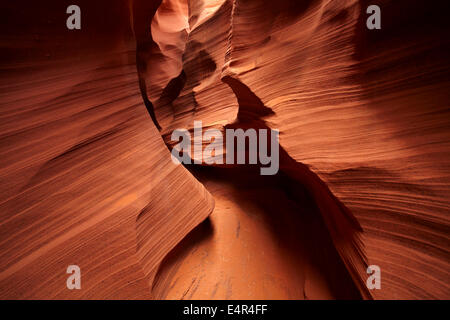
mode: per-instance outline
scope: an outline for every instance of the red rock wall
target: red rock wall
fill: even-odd
[[[82,30],[68,31],[65,24],[68,1],[45,1],[39,5],[21,1],[1,4],[0,55],[0,298],[193,299],[449,299],[449,203],[450,159],[448,25],[446,2],[341,0],[337,1],[239,0],[88,1],[77,1],[82,11]],[[270,128],[280,130],[280,172],[274,177],[261,177],[254,166],[178,166],[172,163],[170,135],[175,128],[192,129],[194,120],[201,120],[205,128]],[[382,7],[382,30],[366,29],[366,7],[372,3]],[[82,269],[82,290],[66,289],[66,267],[74,263]],[[368,290],[365,285],[367,264],[381,266],[381,290]]]

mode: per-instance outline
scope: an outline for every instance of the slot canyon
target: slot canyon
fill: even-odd
[[[0,3],[0,28],[0,299],[296,299],[450,299],[450,27],[447,1],[367,0],[135,0],[85,1],[47,0],[39,2],[17,1]],[[273,175],[260,175],[261,164],[206,164],[202,161],[176,165],[172,160],[172,132],[182,127],[193,133],[195,121],[201,121],[204,129],[273,129],[279,131],[279,171]],[[66,8],[74,3],[81,8],[81,29],[71,31],[66,26]],[[377,4],[381,9],[381,30],[368,30],[366,7]],[[67,290],[68,265],[81,267],[81,290]],[[366,286],[368,265],[380,266],[381,289],[371,289]]]

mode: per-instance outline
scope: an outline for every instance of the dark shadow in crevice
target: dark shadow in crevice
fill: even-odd
[[[170,251],[162,261],[157,271],[152,285],[151,292],[153,299],[162,300],[166,299],[168,293],[177,282],[176,274],[185,258],[190,254],[194,253],[197,246],[206,241],[210,240],[213,236],[214,230],[209,218],[208,218],[195,228],[179,243]]]
[[[362,230],[358,222],[347,208],[334,196],[325,183],[305,165],[296,161],[280,146],[279,171],[275,176],[260,176],[261,164],[251,165],[227,165],[216,167],[190,165],[186,166],[197,179],[206,185],[209,179],[232,185],[237,190],[251,190],[268,187],[266,191],[256,195],[255,204],[261,204],[267,221],[276,239],[281,242],[283,247],[290,251],[292,259],[300,259],[299,250],[306,250],[310,260],[320,274],[324,275],[334,296],[339,299],[351,299],[372,298],[361,277],[361,270],[365,270],[366,264],[360,237]],[[224,82],[228,84],[236,95],[239,105],[238,118],[225,128],[260,129],[270,130],[263,117],[272,115],[273,111],[265,106],[261,100],[244,84],[238,80],[230,77],[224,77]],[[280,212],[280,207],[286,205],[280,201],[288,202],[297,209]],[[282,191],[281,199],[270,196],[269,190]],[[167,268],[164,261],[158,272],[165,273]],[[278,219],[281,213],[284,217],[282,222]],[[181,257],[185,257],[187,253],[177,254]],[[247,164],[249,150],[247,144]],[[182,249],[177,248],[183,252],[189,248]],[[296,229],[303,232],[295,232]]]

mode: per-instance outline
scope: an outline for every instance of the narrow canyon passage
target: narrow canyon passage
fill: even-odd
[[[258,167],[247,166],[235,168],[192,167],[191,171],[215,198],[215,209],[209,218],[186,237],[162,262],[154,282],[152,292],[157,299],[311,299],[360,298],[359,293],[348,274],[332,244],[318,212],[306,191],[301,199],[289,196],[288,183],[282,174],[274,176],[260,176]]]
[[[367,0],[123,0],[70,2],[50,0],[42,2],[2,1],[3,16],[0,40],[0,299],[124,299],[450,299],[450,78],[448,1],[378,0],[381,13],[381,29],[367,28],[368,8],[377,3]],[[175,130],[184,129],[194,136],[198,121],[204,132],[211,129],[225,134],[227,129],[277,130],[279,139],[279,172],[273,176],[261,176],[260,167],[233,164],[181,165],[171,161],[171,151],[180,141],[170,139]],[[80,7],[81,29],[69,29],[68,5]],[[367,286],[367,266],[379,266],[381,288]],[[68,286],[70,266],[78,266],[81,273],[81,289]],[[218,148],[224,158],[236,149]],[[212,141],[208,135],[200,142],[205,149]],[[200,159],[194,151],[190,160],[208,160],[208,154]]]

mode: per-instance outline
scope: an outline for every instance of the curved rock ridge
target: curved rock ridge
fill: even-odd
[[[0,32],[0,280],[0,299],[449,299],[450,140],[449,111],[450,59],[449,26],[444,2],[343,0],[180,0],[76,1],[82,12],[81,30],[68,30],[65,26],[67,1],[47,0],[36,5],[21,0],[0,4],[0,10],[5,13]],[[183,127],[193,133],[195,121],[201,121],[204,129],[269,129],[279,130],[279,171],[274,175],[260,176],[261,162],[253,165],[206,164],[203,157],[192,152],[192,159],[202,163],[177,165],[171,160],[172,132]],[[368,30],[366,8],[376,3],[382,11],[382,30]],[[66,285],[68,265],[78,265],[81,270],[81,290],[69,290]],[[366,285],[368,265],[381,267],[381,290],[369,290]],[[218,154],[227,156],[225,147]]]
[[[49,1],[49,6],[37,6],[22,26],[11,27],[22,17],[19,3],[2,4],[2,12],[6,12],[12,26],[1,35],[2,50],[0,90],[0,150],[1,156],[0,235],[0,298],[5,299],[151,299],[150,284],[152,272],[167,253],[212,211],[213,199],[201,184],[184,168],[173,164],[168,151],[146,111],[139,86],[134,38],[139,35],[130,18],[136,7],[148,6],[148,1],[134,2],[132,7],[122,1],[110,1],[107,5],[80,0],[83,16],[81,34],[65,29],[65,6],[59,1]],[[69,290],[66,286],[68,265],[78,265],[81,270],[81,290]],[[39,20],[45,15],[49,20]]]
[[[196,25],[189,35],[183,57],[183,70],[174,82],[178,83],[177,97],[162,106],[161,114],[171,114],[172,121],[161,131],[167,144],[174,147],[169,135],[176,127],[192,130],[193,120],[201,120],[204,127],[223,130],[236,121],[248,128],[259,128],[261,124],[280,130],[280,140],[287,164],[281,159],[281,171],[292,178],[299,175],[292,166],[306,168],[300,181],[311,190],[322,184],[346,214],[335,216],[328,206],[323,193],[319,193],[316,199],[335,247],[363,296],[379,298],[445,298],[449,296],[448,277],[449,249],[448,154],[448,80],[449,62],[442,49],[449,46],[445,32],[449,30],[440,4],[435,8],[415,2],[401,1],[379,1],[383,11],[383,29],[372,32],[365,27],[367,1],[237,1],[227,1],[202,25]],[[367,263],[378,265],[383,271],[383,289],[367,292],[365,285]],[[229,109],[234,118],[220,116],[220,111]],[[191,9],[201,8],[201,1],[190,1]],[[223,83],[228,84],[235,96],[222,89]],[[261,111],[256,118],[254,114],[258,107]],[[305,179],[306,171],[312,178]],[[307,181],[317,181],[317,185]]]

